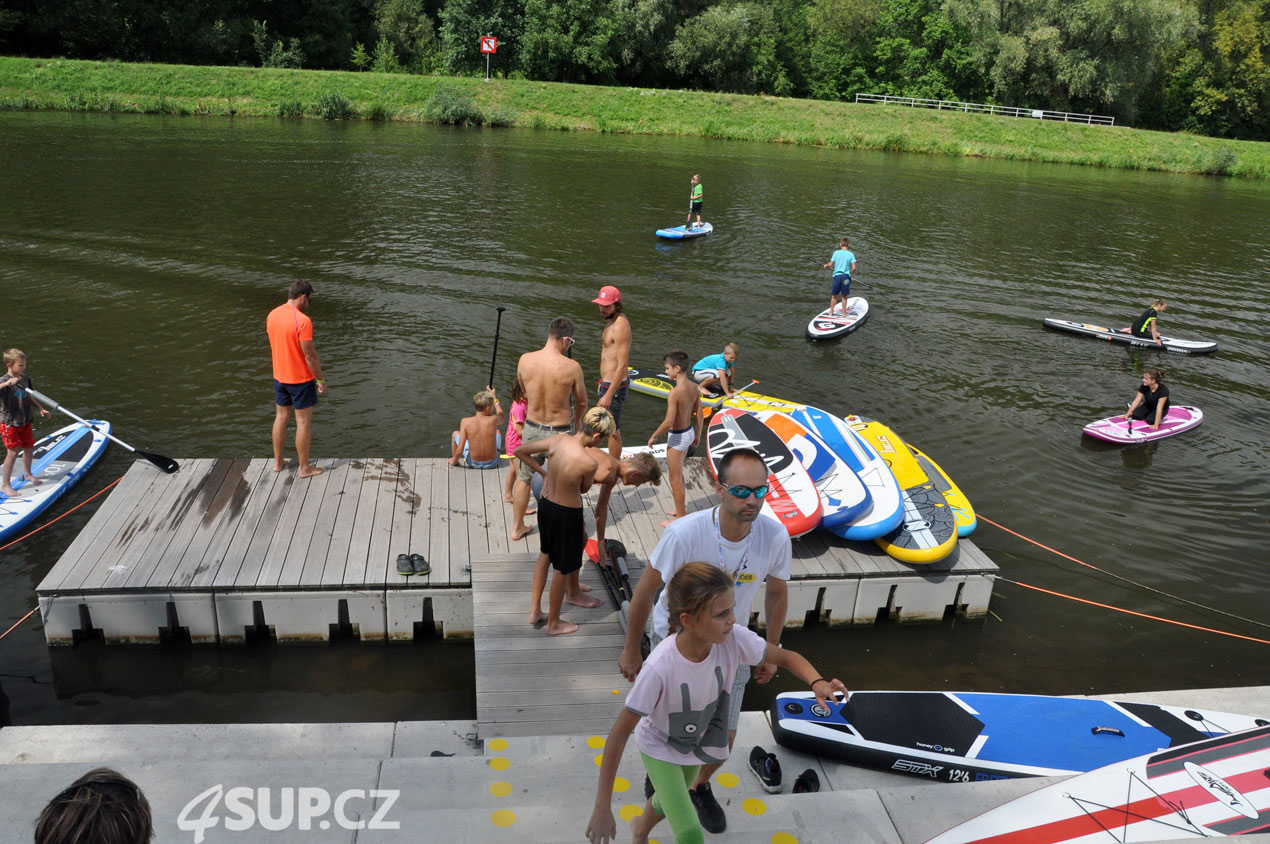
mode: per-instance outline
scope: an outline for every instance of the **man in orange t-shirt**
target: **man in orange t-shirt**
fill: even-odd
[[[312,321],[305,313],[311,301],[313,289],[309,280],[296,280],[289,288],[287,302],[271,311],[267,319],[267,330],[272,353],[276,414],[272,432],[275,473],[284,467],[283,451],[287,427],[293,408],[296,416],[296,433],[295,442],[299,465],[299,477],[305,478],[321,474],[324,470],[309,463],[312,411],[317,402],[317,395],[326,392],[320,362],[314,346]]]

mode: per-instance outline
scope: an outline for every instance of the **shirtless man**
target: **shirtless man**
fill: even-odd
[[[609,439],[609,452],[615,458],[620,458],[622,447],[620,424],[623,405],[629,393],[630,381],[628,373],[629,358],[632,338],[629,320],[624,314],[620,291],[614,286],[603,286],[593,302],[598,304],[606,325],[603,331],[597,406],[608,408],[614,417],[616,429]]]
[[[587,406],[583,373],[580,365],[564,354],[573,345],[574,326],[570,319],[558,317],[550,323],[546,343],[542,349],[521,355],[518,365],[518,376],[525,391],[527,406],[526,420],[523,426],[522,444],[528,444],[564,433],[574,433]],[[514,523],[511,535],[512,540],[521,540],[532,530],[523,523],[530,497],[530,484],[534,471],[521,462],[517,475],[523,483],[516,485],[513,494]]]
[[[586,543],[586,533],[582,496],[592,485],[599,464],[588,450],[614,431],[613,417],[607,409],[595,407],[587,411],[577,434],[557,434],[545,440],[523,443],[514,454],[530,471],[545,477],[538,509],[540,549],[532,578],[530,624],[536,626],[543,621],[541,602],[549,567],[557,571],[551,581],[546,628],[547,635],[556,636],[576,632],[578,625],[559,618],[563,602],[586,608],[598,607],[601,602],[583,594],[578,575]],[[535,456],[546,452],[548,468],[544,468]]]
[[[605,530],[607,522],[609,500],[614,487],[619,483],[627,486],[636,487],[647,481],[659,487],[662,472],[660,465],[652,455],[647,453],[638,454],[625,461],[597,448],[588,448],[588,452],[597,463],[597,469],[593,482],[601,485],[595,507],[596,537],[601,563],[605,555]]]

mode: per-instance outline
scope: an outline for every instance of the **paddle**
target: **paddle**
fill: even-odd
[[[170,457],[141,451],[124,442],[116,437],[97,428],[87,421],[59,404],[47,396],[31,388],[27,388],[28,392],[38,400],[63,413],[75,420],[102,434],[112,441],[152,463],[165,473],[175,473],[179,468],[179,464]]]
[[[497,306],[497,314],[496,327],[491,364],[491,370],[488,384],[492,386],[494,383],[495,366],[499,337],[500,337],[501,317],[505,307],[503,306]]]

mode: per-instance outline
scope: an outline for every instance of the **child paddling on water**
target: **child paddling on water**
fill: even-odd
[[[32,473],[32,466],[34,442],[32,426],[31,406],[37,408],[41,416],[48,417],[51,413],[41,406],[28,392],[32,385],[31,377],[26,374],[27,357],[20,349],[12,348],[4,351],[3,358],[8,373],[0,382],[0,431],[6,451],[3,467],[3,481],[0,492],[11,497],[18,494],[11,484],[13,471],[18,455],[22,454],[24,471],[21,477],[30,485],[43,484]]]
[[[585,833],[592,844],[606,844],[616,838],[616,825],[611,805],[613,786],[625,745],[633,732],[654,792],[641,813],[630,822],[633,842],[647,842],[649,834],[664,817],[670,820],[675,843],[702,843],[704,834],[688,790],[702,764],[721,762],[729,755],[727,718],[731,682],[740,664],[774,663],[807,682],[820,705],[827,706],[835,693],[848,694],[840,679],[825,680],[802,655],[772,646],[734,619],[733,577],[713,563],[689,562],[674,574],[667,587],[671,635],[657,645],[644,664],[605,743],[594,808]]]
[[[823,265],[824,270],[833,267],[833,279],[829,312],[833,315],[837,301],[841,299],[843,317],[847,316],[849,309],[848,302],[851,278],[857,264],[855,255],[850,250],[850,242],[849,237],[840,237],[839,248],[832,255],[830,261]]]

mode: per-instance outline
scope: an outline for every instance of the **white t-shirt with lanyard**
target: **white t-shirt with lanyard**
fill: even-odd
[[[786,581],[790,579],[792,562],[792,544],[787,531],[775,519],[761,514],[755,519],[747,536],[738,542],[731,542],[722,536],[718,523],[718,506],[708,511],[700,511],[674,521],[667,528],[652,554],[650,563],[666,584],[682,566],[693,561],[709,562],[728,572],[735,585],[735,615],[737,624],[748,625],[754,597],[768,575]],[[668,610],[667,593],[663,587],[653,611],[653,632],[662,640],[668,636]]]

